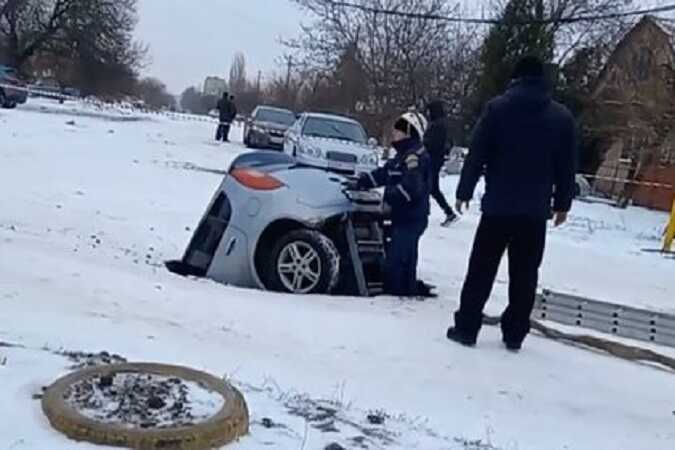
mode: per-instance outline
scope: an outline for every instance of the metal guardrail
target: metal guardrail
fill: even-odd
[[[532,317],[536,319],[553,321],[561,324],[586,328],[622,337],[675,347],[675,315],[657,312],[599,301],[584,298],[545,290],[537,299]]]

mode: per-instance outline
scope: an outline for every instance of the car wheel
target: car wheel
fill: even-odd
[[[7,103],[6,97],[4,91],[0,90],[0,107],[4,108],[8,108]]]
[[[279,292],[298,294],[329,294],[337,284],[339,276],[340,256],[335,244],[323,234],[314,230],[302,229],[289,232],[281,238],[273,248],[268,259],[265,284],[269,289]]]
[[[17,104],[16,102],[9,102],[5,103],[4,107],[8,109],[12,109],[16,108]]]

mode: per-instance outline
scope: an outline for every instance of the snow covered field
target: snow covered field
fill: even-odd
[[[498,330],[486,327],[476,350],[449,344],[443,336],[451,313],[455,309],[478,216],[477,206],[452,229],[440,229],[437,209],[421,248],[421,276],[439,287],[440,299],[421,303],[388,298],[370,299],[287,296],[239,289],[173,276],[162,267],[163,260],[180,257],[221,176],[193,168],[224,170],[243,148],[241,144],[217,145],[211,141],[215,126],[206,123],[32,102],[16,110],[0,113],[0,341],[24,347],[0,347],[0,450],[95,448],[84,444],[74,444],[50,429],[33,395],[68,370],[69,362],[54,350],[113,351],[131,360],[183,364],[230,378],[242,389],[252,411],[252,433],[231,448],[321,449],[334,441],[347,448],[510,450],[663,450],[675,448],[675,378],[672,373],[615,359],[532,336],[518,356],[502,350]],[[639,209],[618,210],[602,205],[576,204],[570,224],[550,234],[548,252],[541,279],[542,287],[617,302],[675,312],[675,261],[639,250],[657,247],[667,215]],[[506,272],[501,273],[489,311],[496,313],[505,302]],[[443,184],[450,195],[457,180],[448,177]],[[382,425],[369,424],[368,415],[385,418]]]

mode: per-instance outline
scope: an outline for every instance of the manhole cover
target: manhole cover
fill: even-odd
[[[248,411],[243,397],[236,389],[219,379],[205,373],[182,367],[151,364],[117,364],[109,366],[100,366],[73,373],[59,380],[47,389],[43,398],[43,409],[53,427],[75,440],[144,450],[165,449],[198,450],[223,446],[248,432]]]

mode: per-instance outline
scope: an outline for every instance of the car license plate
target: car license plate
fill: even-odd
[[[329,168],[337,170],[353,170],[356,168],[353,164],[341,162],[331,161],[329,161]]]
[[[281,137],[271,136],[269,141],[275,144],[279,144],[283,143],[284,139],[285,138]]]

